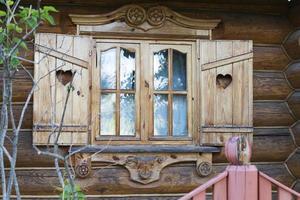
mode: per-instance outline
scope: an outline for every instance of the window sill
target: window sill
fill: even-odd
[[[191,145],[122,145],[118,146],[114,145],[93,145],[89,146],[85,147],[87,148],[82,149],[82,147],[73,147],[70,152],[75,152],[81,149],[80,153],[93,153],[97,152],[106,153],[216,153],[221,151],[220,147],[201,146]]]

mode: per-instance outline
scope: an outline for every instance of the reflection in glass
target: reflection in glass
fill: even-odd
[[[120,135],[123,136],[134,136],[135,134],[135,95],[133,94],[121,94],[120,97]]]
[[[101,135],[115,135],[115,131],[116,119],[115,113],[116,95],[114,94],[102,94],[101,97],[101,123]]]
[[[162,50],[158,52],[155,52],[154,55],[154,86],[155,90],[167,90],[168,88],[168,50]]]
[[[176,50],[173,50],[173,89],[176,90],[186,90],[186,54],[180,52]]]
[[[173,98],[173,135],[176,136],[187,136],[187,103],[186,96],[184,95],[174,95]]]
[[[156,94],[154,97],[154,136],[167,136],[168,134],[168,95],[160,95]]]
[[[120,53],[120,79],[121,83],[120,85],[121,89],[134,89],[135,87],[135,52],[132,52],[126,49],[121,48]]]
[[[101,88],[104,89],[115,89],[116,87],[116,48],[115,48],[105,51],[101,52]]]

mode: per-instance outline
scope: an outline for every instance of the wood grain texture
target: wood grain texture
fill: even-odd
[[[288,156],[294,151],[295,147],[293,140],[288,128],[255,128],[254,130],[252,155],[251,162],[281,162],[285,161]],[[213,153],[213,163],[223,163],[227,162],[224,152],[224,148],[223,147],[221,153]]]
[[[293,88],[294,87],[295,89],[299,89],[300,87],[300,62],[296,62],[289,65],[289,66],[286,71],[285,73],[287,78]]]
[[[295,92],[289,97],[288,102],[288,104],[293,113],[297,119],[300,119],[300,92]]]
[[[289,169],[294,176],[299,177],[300,175],[300,167],[299,169],[300,161],[300,150],[296,150],[298,151],[295,151],[291,157],[287,160],[287,165]]]
[[[254,110],[254,126],[258,127],[261,126],[288,126],[292,125],[295,121],[290,112],[288,108],[287,104],[280,102],[255,102],[253,112]]]
[[[300,146],[300,122],[298,122],[293,126],[291,127],[291,131],[295,139],[296,144],[299,146]]]
[[[272,186],[270,182],[264,178],[260,176],[259,177],[259,199],[264,200],[272,200]]]
[[[254,70],[282,70],[287,66],[290,61],[290,60],[284,52],[283,48],[279,45],[269,46],[255,46],[254,44],[254,66],[253,64]]]
[[[287,39],[284,43],[284,47],[288,54],[291,58],[297,60],[295,59],[300,59],[300,48],[299,41],[300,33],[300,29],[296,30],[290,34],[289,35]]]
[[[253,82],[254,100],[285,100],[287,97],[292,91],[292,90],[287,81],[283,73],[279,72],[264,72],[254,71],[253,76]]]

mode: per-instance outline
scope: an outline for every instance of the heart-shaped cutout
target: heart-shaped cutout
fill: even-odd
[[[56,76],[59,82],[61,82],[64,86],[73,80],[73,75],[74,75],[71,70],[65,70],[67,71],[59,70],[57,71],[56,72]]]
[[[225,76],[222,74],[218,74],[216,80],[216,82],[217,86],[222,88],[225,89],[229,86],[232,81],[232,76],[230,74],[226,74]]]

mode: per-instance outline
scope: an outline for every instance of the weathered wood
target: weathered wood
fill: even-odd
[[[198,153],[215,152],[219,152],[220,150],[219,148],[215,147],[210,147],[191,145],[186,145],[182,146],[176,145],[128,145],[116,146],[99,145],[95,146],[88,146],[83,150],[79,152],[88,153],[95,153],[100,151],[103,153]],[[73,151],[80,149],[80,147],[76,148],[77,147],[73,147],[72,150]]]
[[[295,120],[293,118],[286,104],[281,102],[255,102],[254,105],[254,117],[253,115],[254,121],[254,126],[258,127],[261,126],[289,126],[293,124]]]
[[[224,179],[216,183],[213,188],[213,200],[227,200],[227,178],[224,178]]]
[[[290,65],[289,66],[286,71],[285,73],[288,80],[292,86],[293,87],[296,89],[299,89],[300,87],[300,62],[295,62]]]
[[[241,39],[246,40],[251,39],[256,43],[281,44],[288,33],[292,30],[292,26],[290,25],[288,19],[285,17],[279,16],[275,16],[251,15],[241,15],[236,13],[228,14],[215,13],[211,16],[218,17],[222,20],[223,25],[219,27],[213,31],[213,39]],[[257,30],[260,30],[258,35]]]
[[[30,131],[22,131],[20,132],[19,141],[18,156],[16,164],[17,167],[33,167],[31,168],[38,167],[54,167],[54,161],[51,157],[40,155],[39,156],[34,148],[33,149],[32,142],[32,132]],[[8,141],[7,140],[5,146],[10,153],[12,148],[12,147],[10,142]],[[9,163],[7,159],[6,159],[5,163],[6,163],[8,168]],[[12,138],[12,134],[10,131],[8,135],[8,136]],[[63,151],[65,149],[61,149],[63,153]]]
[[[254,131],[252,151],[252,155],[251,162],[281,162],[285,161],[288,156],[294,151],[295,147],[293,140],[288,128],[263,128],[259,129],[255,128]],[[221,153],[213,153],[213,163],[223,163],[227,162],[225,157],[224,150],[223,147]],[[272,149],[272,151],[269,150]]]
[[[298,151],[295,151],[287,161],[287,163],[286,161],[288,167],[291,172],[295,177],[299,177],[300,175],[299,161],[300,159],[300,150],[296,150]]]
[[[292,185],[295,180],[295,178],[291,176],[284,164],[267,163],[263,164],[255,163],[259,171],[264,173],[278,181],[288,187],[292,186]]]
[[[291,127],[291,131],[294,137],[295,141],[298,146],[300,145],[300,124],[299,122],[297,123]]]
[[[258,178],[258,172],[255,166],[251,165],[249,166],[229,166],[227,167],[228,175],[228,199],[233,200],[257,200],[258,196],[258,190],[257,186]]]
[[[261,176],[259,176],[259,199],[264,200],[272,200],[272,186],[270,182],[268,180]]]
[[[23,69],[19,69],[18,73],[17,71],[13,80],[13,88],[12,101],[15,102],[25,102],[30,91],[32,87],[32,80],[28,74]],[[2,85],[2,81],[0,81],[0,97],[2,102],[2,93],[3,95],[2,89],[3,89]],[[29,67],[28,71],[33,77],[33,69]],[[2,78],[2,70],[0,70],[0,75]]]
[[[300,119],[300,92],[295,92],[289,97],[288,102],[288,104],[293,113],[297,119]]]
[[[31,130],[32,128],[33,108],[33,104],[31,103],[29,103],[25,113],[21,128],[22,129],[27,129]],[[12,104],[14,116],[15,116],[15,122],[18,123],[20,118],[20,115],[24,106],[24,103],[16,103]],[[9,120],[9,128],[11,128],[12,127]]]
[[[33,121],[35,128],[33,130],[33,143],[37,145],[44,145],[49,143],[49,137],[51,134],[50,143],[54,143],[56,135],[51,133],[47,127],[44,131],[39,125],[48,125],[49,128],[54,122],[56,125],[60,124],[63,113],[65,108],[64,125],[73,126],[74,132],[62,132],[59,143],[64,145],[71,144],[84,144],[88,143],[88,137],[87,130],[81,130],[81,126],[87,127],[89,116],[89,84],[88,69],[91,63],[90,51],[92,48],[92,40],[90,37],[53,34],[37,34],[35,40],[36,46],[39,46],[35,50],[35,81],[40,81],[37,89],[34,93],[34,102]],[[70,81],[72,84],[72,89],[68,89]],[[68,97],[68,102],[65,106],[65,102]],[[70,94],[67,93],[70,90]],[[36,126],[39,126],[38,130]]]
[[[299,2],[295,1],[294,1],[292,6],[290,7],[288,15],[290,21],[293,25],[295,27],[300,27],[300,18],[299,14],[300,10],[300,6]]]
[[[288,54],[291,58],[297,60],[295,59],[300,59],[300,46],[299,44],[300,30],[296,30],[290,34],[289,35],[287,39],[284,43],[284,47]]]
[[[279,72],[263,72],[255,71],[253,74],[253,82],[254,100],[285,100],[287,97],[292,91],[292,90],[287,81],[283,73]]]
[[[267,46],[268,45],[262,46],[258,45],[254,45],[254,50],[253,48],[254,54],[254,60],[253,58],[254,63],[253,64],[254,70],[283,70],[287,66],[290,61],[290,60],[285,53],[283,47],[279,45]]]
[[[200,138],[202,144],[222,145],[228,138],[234,134],[247,134],[250,132],[243,128],[252,128],[252,59],[248,56],[252,54],[252,43],[245,41],[201,41],[199,43],[200,48],[199,53],[201,72],[201,98],[201,105],[200,109],[202,117],[202,125],[203,130]],[[236,131],[229,132],[228,130],[226,135],[221,127],[233,127],[235,128],[242,127],[240,132]],[[239,55],[247,55],[247,60],[236,61],[240,59]],[[221,128],[219,132],[217,127]],[[251,133],[247,136],[251,137]],[[212,52],[208,54],[207,52]]]

